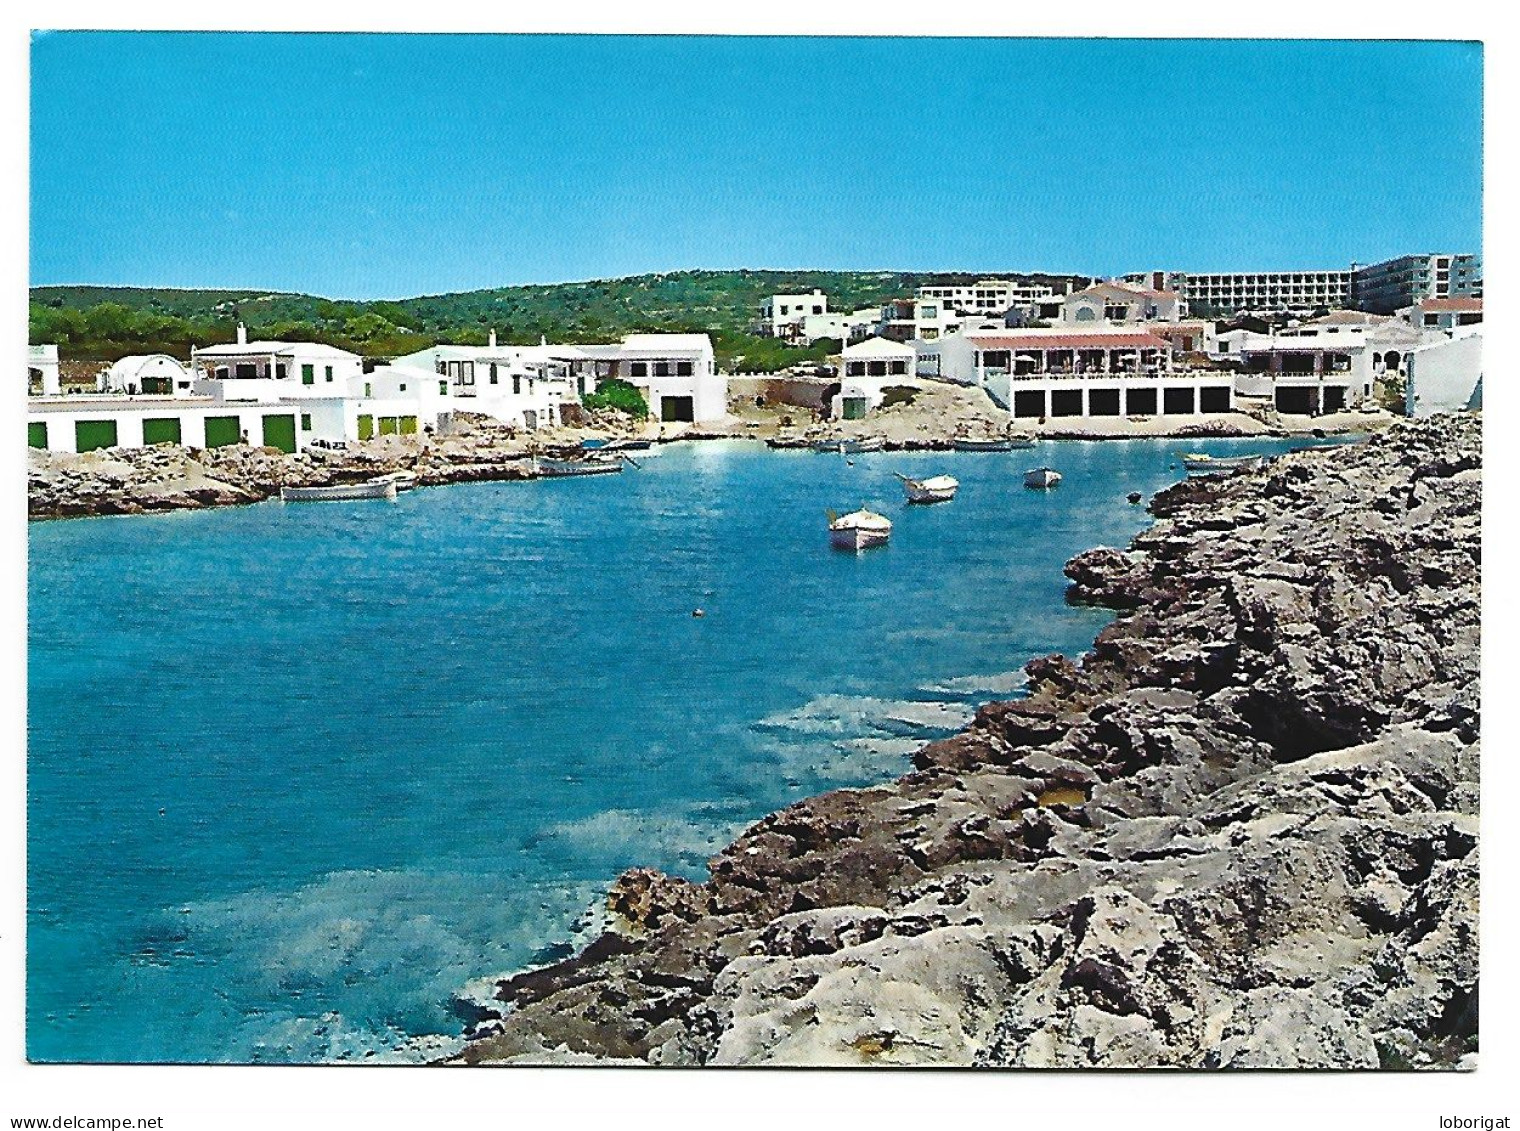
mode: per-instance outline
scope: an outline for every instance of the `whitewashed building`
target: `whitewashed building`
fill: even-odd
[[[919,387],[915,376],[916,350],[911,346],[877,337],[847,347],[842,351],[840,367],[840,389],[831,402],[831,414],[837,419],[857,419],[882,405],[885,390],[892,387]]]
[[[1011,308],[1030,304],[1055,295],[1052,287],[1040,284],[1023,284],[1001,279],[982,279],[970,284],[956,285],[932,285],[920,287],[917,292],[917,298],[938,301],[957,313],[983,315],[1002,315]]]
[[[815,289],[809,294],[778,294],[770,296],[762,302],[760,329],[761,335],[777,338],[790,343],[799,343],[803,338],[803,324],[807,317],[828,314],[828,296],[821,290]]]
[[[97,377],[96,386],[99,392],[123,393],[129,395],[162,395],[182,397],[192,395],[193,378],[189,369],[175,358],[162,353],[143,355],[130,355],[119,359]]]
[[[643,393],[653,418],[662,422],[712,422],[727,417],[728,389],[727,377],[717,373],[711,339],[705,334],[652,334],[626,335],[613,355],[602,358],[611,368],[610,375],[633,385]]]
[[[1445,298],[1427,298],[1416,304],[1399,311],[1398,317],[1412,327],[1426,331],[1453,331],[1466,327],[1480,325],[1483,320],[1483,299],[1478,297],[1462,296]]]
[[[847,344],[872,336],[881,316],[881,309],[872,307],[848,313],[839,312],[804,316],[799,344],[810,345],[822,339],[832,339]]]
[[[1185,305],[1180,296],[1174,292],[1111,282],[1097,284],[1065,296],[1062,302],[1061,322],[1069,324],[1105,322],[1110,323],[1177,322],[1185,314]]]
[[[1101,325],[1079,331],[1064,327],[967,331],[918,346],[917,374],[984,388],[994,400],[1019,418],[1190,415],[1231,412],[1235,408],[1232,374],[1218,370],[1174,367],[1170,341],[1135,328]]]
[[[41,395],[50,396],[58,395],[61,391],[61,382],[58,346],[54,344],[38,344],[28,346],[28,389],[30,393],[34,390]]]
[[[891,300],[882,307],[877,330],[879,336],[895,342],[932,341],[962,329],[967,318],[939,299],[915,298]]]
[[[1458,331],[1455,337],[1444,337],[1416,347],[1407,354],[1405,369],[1405,414],[1412,417],[1425,417],[1443,412],[1475,411],[1482,408],[1482,364],[1483,334],[1481,328]]]

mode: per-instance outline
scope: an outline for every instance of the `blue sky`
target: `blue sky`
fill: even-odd
[[[1018,269],[1110,274],[1156,267],[1203,271],[1327,267],[1418,251],[1480,249],[1482,48],[1461,43],[1241,41],[43,33],[32,48],[31,282],[251,287],[368,299],[689,268]]]

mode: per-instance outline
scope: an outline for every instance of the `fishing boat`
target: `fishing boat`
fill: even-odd
[[[368,483],[380,483],[389,482],[394,483],[398,492],[411,490],[418,485],[419,478],[416,472],[408,470],[399,470],[371,478]]]
[[[281,487],[280,497],[283,502],[343,501],[369,499],[395,499],[398,488],[394,482],[388,480],[383,482],[370,481],[366,482],[307,487]]]
[[[832,439],[812,441],[809,446],[815,451],[824,452],[836,452],[840,454],[855,454],[882,450],[884,442],[879,436],[861,439]]]
[[[1062,477],[1060,473],[1048,467],[1027,470],[1024,475],[1024,485],[1029,488],[1044,489],[1053,487],[1061,481]]]
[[[649,451],[655,442],[651,439],[619,438],[607,442],[604,446],[603,450],[611,452],[616,451]]]
[[[909,503],[924,504],[947,501],[954,498],[959,485],[955,478],[945,475],[935,476],[920,481],[895,472],[903,484]]]
[[[858,551],[872,547],[886,544],[892,528],[892,521],[863,507],[860,510],[841,516],[832,511],[828,511],[830,542],[836,548]]]
[[[1264,457],[1258,454],[1229,457],[1218,457],[1203,453],[1180,453],[1180,458],[1188,473],[1221,474],[1237,470],[1254,470],[1262,465]]]
[[[953,450],[960,452],[1007,452],[1032,448],[1035,446],[1035,439],[1028,437],[1015,437],[976,439],[960,437],[952,441]]]
[[[615,473],[620,473],[624,466],[624,460],[613,458],[562,459],[542,457],[535,461],[535,469],[538,475],[544,477],[571,477]]]

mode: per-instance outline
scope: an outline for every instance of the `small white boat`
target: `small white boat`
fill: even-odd
[[[1043,489],[1052,487],[1058,484],[1062,478],[1060,473],[1047,467],[1027,470],[1024,475],[1024,485],[1030,488]]]
[[[858,551],[875,546],[886,544],[892,528],[891,520],[864,508],[842,516],[829,512],[829,530],[831,544],[836,548]]]
[[[408,470],[400,470],[374,477],[367,482],[374,483],[380,483],[389,482],[394,483],[398,492],[410,490],[418,486],[419,478],[416,472]]]
[[[539,476],[553,478],[585,476],[623,472],[624,459],[611,457],[574,459],[559,459],[543,457],[535,461],[536,472]]]
[[[1218,457],[1203,453],[1180,453],[1180,457],[1185,469],[1191,473],[1220,474],[1237,470],[1254,470],[1262,465],[1264,457],[1260,455],[1248,455],[1229,457]]]
[[[954,498],[959,485],[955,478],[945,475],[936,476],[921,480],[916,480],[898,473],[898,477],[903,483],[908,502],[923,504],[948,501]]]
[[[366,482],[314,487],[282,487],[280,493],[281,500],[285,502],[347,501],[366,499],[395,499],[397,491],[396,483],[390,481],[378,482]]]

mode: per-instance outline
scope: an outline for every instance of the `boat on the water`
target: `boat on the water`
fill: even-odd
[[[625,438],[619,438],[607,442],[603,447],[604,451],[610,452],[621,451],[649,451],[655,442],[651,439]]]
[[[618,458],[598,458],[564,459],[541,457],[535,461],[534,467],[538,475],[544,477],[571,477],[615,473],[623,471],[624,461]]]
[[[367,482],[372,483],[380,483],[389,482],[394,483],[398,492],[410,490],[418,486],[419,478],[416,472],[408,470],[398,470],[396,471],[373,477]]]
[[[1053,487],[1061,481],[1062,477],[1060,473],[1048,467],[1041,467],[1026,471],[1024,475],[1024,485],[1030,488],[1043,489]]]
[[[1032,448],[1036,445],[1032,437],[1015,437],[976,439],[962,437],[952,440],[953,450],[960,452],[1007,452]]]
[[[879,436],[860,439],[832,439],[812,441],[809,446],[815,451],[824,452],[836,452],[840,454],[855,454],[882,450],[884,442]]]
[[[956,479],[946,474],[918,480],[896,473],[898,477],[903,483],[908,502],[922,504],[948,501],[954,498],[959,485]]]
[[[1221,474],[1237,470],[1254,470],[1263,464],[1265,458],[1259,454],[1225,457],[1212,456],[1206,453],[1180,453],[1180,458],[1188,473]]]
[[[830,540],[835,548],[857,551],[872,547],[886,544],[892,528],[892,522],[884,516],[862,507],[860,510],[841,516],[832,511],[828,511]]]
[[[395,499],[398,486],[392,481],[387,480],[382,482],[375,481],[307,487],[281,486],[280,497],[283,502],[343,501],[369,499]]]

